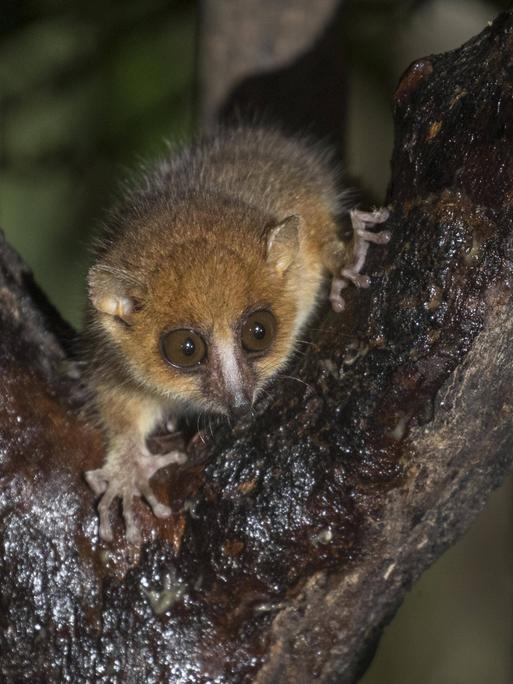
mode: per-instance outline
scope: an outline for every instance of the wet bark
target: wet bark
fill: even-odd
[[[513,450],[511,387],[513,383],[512,307],[513,173],[513,13],[507,12],[461,49],[417,61],[403,76],[394,97],[395,141],[389,197],[393,240],[386,249],[372,248],[367,270],[374,280],[369,292],[350,291],[345,315],[322,312],[294,365],[260,404],[253,419],[191,438],[188,465],[169,467],[154,478],[157,495],[174,508],[171,520],[155,520],[142,502],[137,509],[143,522],[144,542],[140,549],[127,548],[116,511],[116,540],[110,545],[99,543],[93,496],[83,480],[83,470],[101,464],[101,437],[81,415],[81,387],[70,359],[69,331],[44,301],[26,269],[5,242],[0,244],[0,675],[1,681],[60,682],[355,682],[371,655],[382,627],[395,613],[412,581],[462,533],[511,466]]]

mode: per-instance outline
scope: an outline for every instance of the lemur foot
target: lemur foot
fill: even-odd
[[[332,307],[335,312],[342,312],[346,306],[340,292],[351,282],[356,286],[362,288],[368,288],[371,281],[369,277],[360,273],[366,258],[369,243],[381,245],[388,243],[391,238],[391,232],[386,230],[375,233],[371,232],[366,228],[383,223],[389,218],[389,211],[385,207],[371,212],[364,212],[357,210],[351,210],[350,215],[353,231],[353,262],[340,270],[340,274],[333,277],[329,296]]]
[[[159,518],[169,517],[171,509],[158,501],[149,484],[150,478],[160,469],[172,463],[180,464],[186,462],[186,456],[182,452],[173,451],[166,454],[155,456],[140,452],[135,458],[132,452],[126,459],[119,458],[117,453],[112,459],[108,458],[106,464],[102,468],[86,472],[85,477],[87,482],[96,495],[102,495],[98,505],[100,538],[106,541],[112,541],[113,535],[109,512],[112,503],[118,496],[121,500],[127,541],[132,544],[140,543],[140,529],[133,512],[133,497],[139,497],[144,498],[150,506],[155,516]]]

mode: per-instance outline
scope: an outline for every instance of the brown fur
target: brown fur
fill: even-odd
[[[236,328],[244,312],[258,304],[270,306],[278,321],[278,335],[269,354],[253,363],[250,375],[261,385],[284,364],[292,352],[298,331],[315,306],[326,260],[333,257],[334,246],[346,253],[346,247],[337,238],[336,214],[341,210],[335,175],[323,150],[304,142],[286,138],[273,131],[245,128],[228,131],[208,141],[200,141],[173,159],[164,161],[146,177],[142,185],[129,192],[124,204],[115,212],[98,253],[99,258],[89,277],[92,301],[113,294],[129,297],[135,304],[128,321],[91,309],[86,331],[94,351],[93,367],[101,378],[100,393],[114,365],[113,385],[118,387],[121,373],[124,383],[144,386],[150,393],[205,409],[223,410],[214,381],[205,382],[198,373],[182,373],[161,362],[159,336],[165,328],[190,326],[204,331],[207,337]],[[271,227],[292,214],[299,217],[299,248],[290,268],[283,274],[278,273],[266,256],[266,246]]]
[[[173,158],[162,161],[129,191],[113,215],[97,249],[97,258],[89,277],[91,303],[85,333],[89,350],[90,383],[107,436],[109,452],[115,453],[91,485],[102,492],[103,481],[115,478],[112,465],[119,462],[120,442],[142,443],[156,421],[169,412],[191,408],[195,410],[229,412],[231,403],[230,388],[222,374],[218,343],[232,341],[245,396],[251,400],[290,358],[299,332],[315,309],[325,271],[337,272],[350,258],[350,249],[338,239],[337,218],[343,208],[335,172],[324,150],[306,141],[286,138],[273,130],[239,128],[197,142]],[[161,333],[174,327],[189,327],[200,332],[208,345],[208,358],[201,368],[187,373],[164,362],[160,350]],[[258,357],[247,356],[239,343],[240,324],[248,312],[264,308],[272,311],[277,321],[277,334],[268,352]]]

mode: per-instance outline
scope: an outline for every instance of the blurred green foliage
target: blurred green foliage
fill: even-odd
[[[2,115],[0,150],[0,222],[10,240],[28,262],[51,299],[74,325],[80,326],[85,295],[84,278],[88,260],[87,247],[91,232],[112,200],[117,185],[142,158],[156,156],[162,150],[164,137],[189,136],[192,130],[196,3],[181,1],[74,2],[11,2],[3,9],[0,50],[0,107]]]

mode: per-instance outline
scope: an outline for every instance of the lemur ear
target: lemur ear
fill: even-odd
[[[290,215],[279,223],[275,225],[271,226],[267,234],[267,258],[268,262],[273,264],[279,273],[283,274],[291,265],[297,253],[299,246],[299,233],[300,217],[296,215]]]
[[[88,277],[89,298],[96,309],[101,312],[120,319],[130,325],[132,321],[132,316],[139,304],[142,294],[142,288],[136,279],[124,270],[100,264],[94,266],[89,270]]]

